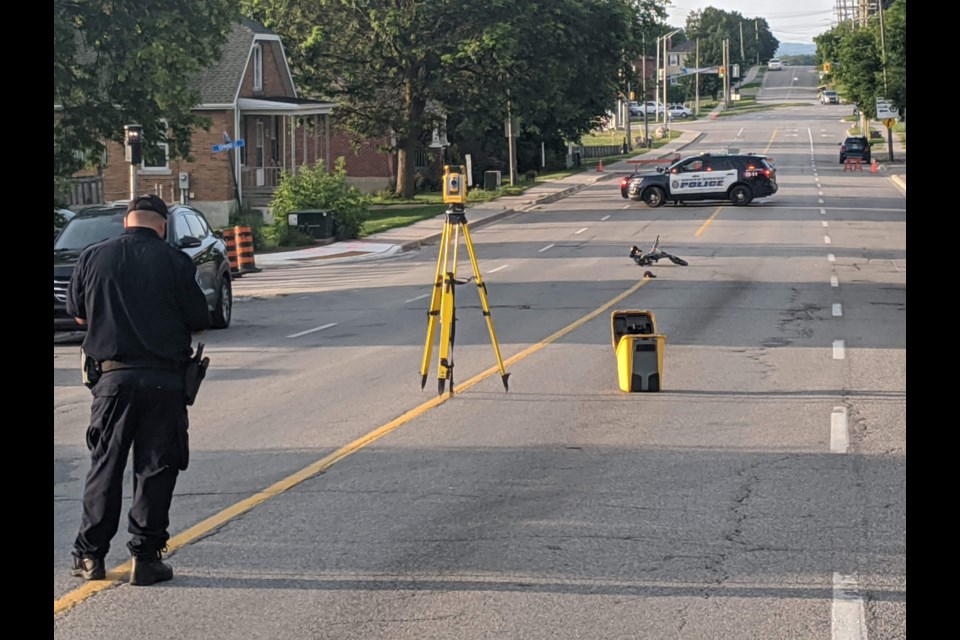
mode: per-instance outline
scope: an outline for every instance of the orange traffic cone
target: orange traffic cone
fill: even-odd
[[[876,159],[872,159],[871,164],[871,172],[873,173],[877,173],[878,169]]]
[[[602,158],[598,161],[597,172],[604,172]]]

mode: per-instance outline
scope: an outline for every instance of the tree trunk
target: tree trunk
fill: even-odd
[[[395,193],[398,197],[405,198],[412,198],[415,192],[415,181],[416,143],[416,138],[408,137],[403,141],[402,145],[398,149],[397,184]]]
[[[415,191],[416,153],[423,127],[422,118],[425,110],[426,102],[424,98],[415,94],[412,76],[416,76],[416,70],[412,70],[407,80],[405,89],[404,120],[404,134],[397,139],[398,149],[398,158],[396,196],[403,198],[413,198]]]

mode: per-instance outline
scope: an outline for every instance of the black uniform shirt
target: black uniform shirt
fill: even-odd
[[[205,296],[198,283],[196,267],[188,256],[170,245],[151,229],[131,226],[122,235],[88,247],[80,256],[68,286],[66,308],[69,315],[86,320],[87,331],[83,344],[84,351],[96,360],[188,362],[192,354],[191,334],[209,328],[210,316]]]

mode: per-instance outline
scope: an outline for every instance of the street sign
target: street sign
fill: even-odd
[[[896,119],[892,118],[886,118],[883,122],[886,128],[891,129],[895,125],[896,121]]]
[[[215,153],[232,149],[237,148],[241,148],[245,146],[245,142],[243,139],[241,139],[223,144],[213,145],[211,150]]]
[[[897,118],[898,114],[891,101],[885,99],[877,96],[876,101],[876,110],[877,114],[876,116],[878,120],[882,120],[890,118]]]

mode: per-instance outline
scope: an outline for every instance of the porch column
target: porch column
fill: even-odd
[[[329,113],[324,115],[325,131],[325,162],[328,173],[331,170],[331,149],[330,132]]]
[[[302,166],[308,166],[308,157],[307,134],[307,123],[305,117],[304,119],[302,130],[302,145],[303,149],[302,153],[303,157]]]
[[[297,174],[296,141],[296,117],[291,115],[290,120],[291,127],[290,128],[291,150],[292,173]]]
[[[319,122],[317,114],[313,114],[312,118],[314,133],[314,168],[318,164],[320,160],[319,153]]]

